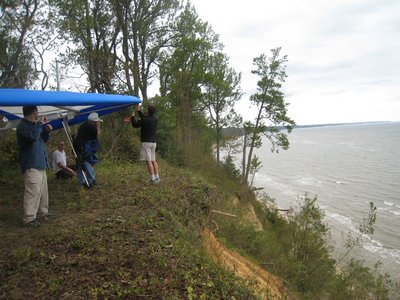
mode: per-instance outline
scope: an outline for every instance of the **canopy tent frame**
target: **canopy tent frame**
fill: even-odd
[[[63,127],[65,133],[69,142],[74,155],[77,166],[79,163],[80,167],[81,168],[77,168],[77,172],[81,172],[83,176],[86,185],[89,189],[91,187],[88,181],[85,170],[84,171],[83,165],[79,158],[75,149],[72,136],[70,127],[67,121],[67,115],[63,115],[65,116],[60,116],[60,117]]]
[[[73,151],[77,164],[82,171],[85,184],[90,187],[82,162],[75,148],[71,132],[70,125],[74,125],[86,121],[89,114],[93,112],[97,112],[99,116],[114,112],[140,103],[141,101],[138,97],[130,95],[104,94],[92,93],[84,93],[61,91],[26,90],[22,89],[5,88],[0,88],[0,118],[0,131],[8,129],[15,129],[23,117],[22,110],[22,106],[37,106],[42,115],[46,116],[49,124],[56,130],[63,128]]]

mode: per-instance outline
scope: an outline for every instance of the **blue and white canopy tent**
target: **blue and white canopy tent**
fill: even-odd
[[[3,118],[3,123],[6,123],[2,129],[15,128],[23,117],[22,106],[29,105],[33,105],[38,106],[39,115],[46,115],[47,119],[55,130],[63,127],[62,120],[66,118],[69,125],[73,125],[87,120],[87,116],[92,112],[96,112],[101,116],[142,102],[138,97],[133,96],[89,93],[83,93],[59,91],[50,91],[32,90],[0,88],[0,114]]]
[[[22,106],[38,106],[39,115],[45,115],[47,119],[54,129],[64,128],[65,132],[73,150],[76,159],[77,157],[74,147],[69,126],[86,121],[89,114],[96,111],[100,116],[105,115],[142,102],[139,98],[134,96],[105,94],[89,93],[81,93],[61,91],[52,91],[30,90],[6,88],[0,88],[0,130],[16,128],[23,116],[22,110]]]

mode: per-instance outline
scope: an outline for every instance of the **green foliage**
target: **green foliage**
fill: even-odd
[[[109,2],[105,0],[94,1],[71,0],[67,1],[50,0],[55,18],[58,22],[58,27],[65,40],[73,42],[73,46],[67,45],[67,51],[61,54],[63,57],[62,61],[67,66],[71,66],[71,64],[79,65],[87,75],[90,92],[109,93],[113,91],[114,79],[117,72],[115,47],[118,29],[114,27],[115,22],[115,14],[111,11]]]
[[[281,148],[287,150],[289,146],[289,142],[286,133],[282,132],[279,126],[284,126],[289,134],[296,123],[287,116],[287,108],[288,104],[284,101],[284,94],[281,90],[282,86],[287,76],[286,71],[287,56],[280,57],[280,52],[281,48],[271,49],[271,55],[269,58],[264,54],[254,58],[253,63],[257,68],[251,72],[259,77],[257,84],[257,93],[253,94],[249,99],[257,106],[258,112],[253,124],[249,123],[246,127],[249,132],[250,142],[248,155],[245,168],[246,168],[243,180],[243,182],[247,182],[250,171],[250,167],[253,156],[253,149],[258,147],[261,134],[263,134],[271,143],[272,146],[271,151],[277,151]]]
[[[24,88],[30,86],[37,77],[35,70],[34,57],[34,49],[28,45],[28,35],[31,34],[38,22],[39,1],[33,1],[23,2],[14,1],[10,2],[6,1],[2,1],[0,5],[1,16],[0,17],[1,24],[0,31],[0,87],[13,87]]]
[[[263,127],[259,127],[257,128],[252,122],[248,121],[244,123],[244,131],[245,135],[250,136],[251,136],[251,139],[248,139],[246,145],[244,146],[249,147],[260,148],[262,145],[262,139],[261,134],[264,132],[265,128]]]
[[[378,271],[379,269],[380,263],[376,264],[373,270],[364,266],[364,262],[359,260],[351,259],[349,263],[342,269],[341,274],[342,285],[347,288],[343,291],[343,287],[341,287],[337,290],[342,292],[340,296],[341,299],[391,299],[390,294],[390,288],[393,288],[392,291],[398,290],[398,285],[392,283],[388,274],[381,275]]]
[[[140,149],[140,129],[133,128],[130,123],[126,124],[123,122],[124,118],[130,116],[132,112],[126,109],[104,116],[102,126],[100,138],[100,158],[103,160],[118,160],[130,162],[136,161],[139,159]]]
[[[0,131],[0,165],[2,166],[0,169],[0,173],[4,172],[5,171],[7,167],[15,167],[15,166],[18,162],[18,150],[16,136],[15,132],[11,130],[6,130],[8,131]]]
[[[177,114],[178,108],[172,106],[167,97],[156,97],[150,100],[156,105],[157,109],[156,113],[159,120],[157,131],[157,148],[161,155],[171,163],[175,165],[196,168],[202,163],[210,159],[213,160],[211,156],[212,142],[213,144],[212,131],[207,125],[206,120],[202,114],[193,112],[190,117],[191,126],[183,130]],[[187,139],[191,142],[183,143],[183,139]]]
[[[211,185],[195,174],[179,168],[173,168],[161,160],[160,166],[164,175],[162,183],[154,188],[146,185],[146,170],[142,164],[102,161],[97,167],[97,176],[104,185],[97,188],[95,192],[77,189],[75,182],[57,183],[49,176],[49,186],[52,210],[57,213],[62,211],[62,217],[38,230],[38,239],[31,238],[20,246],[21,241],[13,240],[14,220],[19,214],[15,202],[22,194],[22,176],[16,177],[18,183],[8,176],[1,178],[2,190],[10,191],[0,200],[2,219],[7,223],[2,233],[11,252],[1,251],[5,269],[0,278],[3,283],[1,293],[5,295],[19,291],[29,291],[42,296],[51,295],[55,297],[68,293],[73,296],[90,297],[129,298],[158,291],[157,295],[173,299],[188,298],[202,298],[215,299],[232,297],[254,299],[247,285],[229,273],[212,264],[202,251],[197,233],[199,229],[208,224],[210,208],[215,208],[241,215],[246,204],[253,196],[236,181],[227,179],[226,173],[214,160],[201,160],[196,173],[204,176]],[[258,263],[262,267],[286,280],[292,291],[299,293],[299,299],[360,299],[373,295],[378,299],[388,299],[392,283],[389,277],[364,267],[361,262],[353,261],[336,274],[333,261],[324,241],[329,230],[322,221],[323,213],[317,206],[316,198],[310,199],[306,194],[298,211],[289,213],[287,220],[283,219],[277,210],[260,202],[254,202],[255,211],[263,227],[261,231],[237,221],[221,216],[213,216],[214,224],[218,224],[218,233],[226,243]],[[46,268],[44,285],[38,286],[21,284],[42,268]],[[230,206],[232,194],[236,194],[240,200],[237,208]],[[374,221],[371,214],[368,220]]]
[[[148,186],[145,167],[141,164],[103,161],[96,168],[98,180],[104,183],[93,190],[80,189],[75,182],[57,182],[49,176],[50,207],[57,217],[44,223],[40,228],[22,228],[15,220],[21,217],[22,211],[9,199],[24,193],[22,180],[16,184],[7,180],[2,185],[2,190],[9,191],[0,198],[0,217],[4,222],[0,230],[3,242],[0,247],[0,262],[2,271],[0,275],[0,295],[8,299],[23,298],[33,294],[35,298],[83,298],[136,299],[146,295],[151,298],[173,299],[256,299],[250,285],[212,262],[205,253],[198,232],[208,221],[209,206],[219,198],[219,192],[194,173],[167,165],[160,161],[164,176],[162,182],[156,186]]]
[[[249,172],[251,176],[251,179],[249,184],[250,188],[253,184],[254,178],[256,173],[261,169],[262,165],[262,161],[255,155],[254,155],[250,163],[250,168]]]
[[[370,202],[370,210],[369,208],[368,216],[364,221],[359,227],[360,233],[365,234],[372,235],[374,232],[374,225],[376,221],[376,212],[377,208],[375,207],[373,202]]]
[[[171,41],[176,34],[174,27],[174,23],[181,8],[180,2],[176,0],[152,1],[140,0],[142,1],[111,1],[111,5],[117,18],[117,28],[121,29],[122,37],[122,50],[123,56],[118,58],[122,61],[122,71],[120,77],[125,78],[126,82],[122,80],[122,84],[127,86],[129,94],[139,95],[140,90],[144,102],[148,100],[147,90],[148,86],[156,75],[152,68],[160,61],[162,54],[162,50],[171,47]],[[132,79],[129,77],[132,73]]]
[[[370,202],[370,207],[367,218],[364,219],[362,224],[358,227],[359,231],[356,233],[349,231],[345,245],[345,251],[337,261],[335,266],[340,268],[339,278],[335,283],[335,287],[331,290],[337,290],[337,299],[364,299],[368,298],[377,299],[393,299],[400,293],[400,286],[398,282],[393,282],[388,274],[382,274],[380,271],[381,262],[377,262],[373,269],[365,266],[363,261],[355,259],[351,253],[363,245],[364,235],[372,235],[374,232],[374,227],[376,220],[376,208],[372,202]]]
[[[150,100],[157,108],[156,114],[159,121],[157,131],[157,150],[161,153],[162,157],[166,159],[172,163],[178,164],[177,161],[179,161],[178,157],[181,156],[177,152],[175,131],[176,129],[176,112],[174,108],[170,104],[167,100],[162,97],[155,97]]]
[[[363,223],[358,227],[359,231],[355,234],[350,230],[347,236],[347,240],[345,244],[346,251],[338,259],[335,266],[341,266],[342,262],[346,263],[346,261],[353,251],[358,247],[362,245],[364,235],[372,235],[374,232],[374,227],[376,220],[376,208],[373,202],[370,202],[370,207],[367,218],[363,220]]]
[[[12,255],[12,256],[19,264],[23,264],[26,263],[32,259],[32,248],[30,247],[23,247],[16,249]]]
[[[297,268],[295,278],[295,283],[299,291],[303,293],[310,292],[314,293],[321,289],[330,278],[334,272],[334,261],[331,259],[330,254],[325,242],[325,238],[329,228],[322,221],[324,215],[320,208],[316,204],[317,198],[312,199],[305,195],[303,202],[298,213],[289,214],[289,238],[291,243],[289,251],[290,255],[297,260]]]
[[[264,205],[268,202],[255,202],[254,205],[257,216],[263,227],[263,231],[256,230],[252,227],[240,225],[237,220],[231,221],[224,219],[216,219],[219,225],[219,235],[230,245],[236,249],[240,249],[244,255],[249,255],[269,271],[285,279],[293,290],[297,292],[300,299],[366,299],[371,296],[375,299],[386,299],[398,290],[398,283],[392,283],[388,274],[380,275],[377,266],[374,271],[364,266],[362,262],[352,260],[340,273],[336,273],[335,262],[331,257],[331,250],[325,242],[329,232],[328,228],[322,221],[324,213],[317,205],[316,198],[309,198],[306,194],[298,210],[289,213],[284,220],[273,204]]]
[[[240,170],[237,169],[234,162],[233,158],[231,155],[227,155],[222,165],[223,167],[231,177],[238,180],[239,178],[240,180]]]
[[[208,24],[200,19],[192,6],[188,3],[176,20],[174,27],[176,33],[171,42],[173,48],[168,48],[164,51],[162,61],[160,65],[160,90],[162,98],[167,103],[163,106],[172,111],[173,115],[169,120],[172,124],[173,128],[171,141],[174,157],[174,162],[180,165],[191,166],[196,165],[195,158],[203,154],[205,150],[209,152],[210,147],[206,149],[206,145],[210,144],[209,140],[212,139],[205,117],[203,110],[204,104],[201,102],[202,98],[202,86],[206,80],[207,75],[206,70],[208,62],[209,54],[220,48],[217,35],[213,32]]]
[[[240,77],[228,65],[228,59],[221,51],[222,46],[208,23],[201,20],[189,2],[182,11],[178,1],[113,1],[51,0],[63,41],[73,41],[73,46],[66,53],[65,59],[82,67],[87,75],[90,91],[138,94],[147,102],[147,87],[154,75],[154,64],[159,63],[160,95],[150,100],[156,104],[159,121],[157,150],[171,163],[196,170],[195,174],[184,169],[172,167],[161,160],[162,182],[159,186],[148,186],[145,166],[136,163],[140,145],[137,131],[121,121],[130,114],[128,109],[105,117],[101,137],[100,162],[95,170],[102,185],[94,190],[80,190],[74,182],[58,183],[49,176],[51,207],[62,215],[57,221],[24,235],[19,227],[20,201],[23,190],[22,176],[18,176],[14,168],[6,169],[6,164],[14,167],[17,160],[15,134],[10,131],[0,134],[0,152],[1,218],[5,225],[0,228],[3,243],[1,248],[0,297],[7,298],[105,298],[232,299],[254,299],[250,285],[212,263],[202,250],[198,232],[204,226],[215,226],[226,243],[257,262],[263,267],[286,280],[291,289],[304,299],[363,299],[371,297],[388,299],[390,279],[366,268],[360,261],[345,262],[338,275],[325,242],[328,232],[316,200],[305,196],[299,210],[288,214],[287,219],[282,218],[278,210],[257,202],[253,203],[263,230],[257,230],[241,221],[215,215],[210,223],[210,208],[218,208],[244,218],[248,202],[254,200],[254,195],[248,186],[248,175],[256,173],[261,163],[253,154],[253,149],[261,146],[263,134],[272,143],[272,151],[289,148],[288,136],[295,122],[288,117],[281,84],[285,83],[287,56],[280,57],[280,48],[272,49],[270,58],[263,54],[255,58],[253,74],[258,75],[257,92],[250,98],[259,110],[255,121],[246,123],[244,147],[250,148],[245,168],[245,186],[238,182],[239,173],[232,161],[231,151],[238,146],[231,143],[229,152],[222,166],[215,161],[211,151],[213,144],[223,142],[221,131],[226,126],[236,126],[240,120],[232,108],[240,93],[239,85]],[[0,86],[28,87],[37,76],[33,64],[33,49],[27,46],[24,36],[38,21],[32,8],[35,1],[24,7],[1,4],[5,25],[0,30]],[[360,236],[349,239],[347,254],[360,243],[362,234],[372,234],[377,209],[371,204],[369,216],[360,227]],[[49,41],[50,31],[43,31],[43,41]],[[55,145],[52,141],[48,146],[50,154]],[[53,133],[55,140],[63,134]]]
[[[242,122],[242,118],[235,112],[234,107],[235,103],[240,99],[241,95],[240,86],[239,86],[241,76],[228,66],[228,57],[220,52],[211,55],[207,64],[207,71],[205,83],[205,91],[202,102],[208,111],[207,117],[210,122],[211,127],[215,128],[217,162],[220,163],[220,147],[223,137],[222,132],[223,128],[230,126],[239,126]]]

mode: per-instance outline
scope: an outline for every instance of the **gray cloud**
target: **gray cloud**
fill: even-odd
[[[256,89],[257,78],[251,74],[253,58],[263,53],[269,54],[270,49],[281,46],[283,54],[287,54],[289,60],[287,69],[288,78],[284,88],[288,101],[292,103],[290,112],[303,123],[323,123],[324,120],[350,122],[352,114],[345,114],[339,109],[335,112],[336,102],[343,102],[353,109],[357,108],[357,120],[380,119],[400,120],[400,109],[396,112],[393,108],[400,108],[400,0],[368,0],[336,1],[292,0],[284,0],[277,2],[261,0],[248,0],[245,4],[226,0],[213,1],[207,0],[192,0],[201,18],[209,22],[225,45],[225,50],[229,57],[233,68],[242,73],[242,88],[245,93],[244,102]],[[383,102],[392,104],[379,110],[379,115],[373,116],[374,107]],[[223,8],[225,12],[224,19],[216,12]],[[332,109],[328,111],[318,103],[324,103]],[[214,10],[209,9],[211,3],[218,7]]]

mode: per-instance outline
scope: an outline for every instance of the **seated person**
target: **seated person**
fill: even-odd
[[[67,165],[67,162],[65,150],[65,144],[62,140],[58,142],[57,147],[53,154],[53,158],[52,162],[53,170],[55,174],[57,179],[66,179],[71,178],[76,175],[75,169],[76,170],[75,166],[71,165]]]

